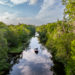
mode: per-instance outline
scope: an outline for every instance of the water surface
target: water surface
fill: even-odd
[[[51,59],[52,56],[51,55],[44,46],[41,45],[38,40],[37,36],[33,37],[32,37],[30,41],[29,47],[23,51],[21,55],[22,57],[23,58],[19,59],[19,62],[13,65],[13,66],[9,74],[10,75],[53,75],[53,71],[50,70],[53,64],[53,61]],[[39,53],[37,54],[33,51],[35,50],[33,49],[38,48]]]

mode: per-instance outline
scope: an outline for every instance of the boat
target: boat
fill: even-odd
[[[38,48],[35,48],[34,50],[37,55],[38,53]]]

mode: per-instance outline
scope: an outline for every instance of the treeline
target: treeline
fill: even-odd
[[[8,59],[9,61],[9,55],[12,54],[17,53],[21,53],[23,49],[23,47],[25,47],[29,40],[35,33],[35,27],[31,25],[22,24],[16,25],[7,25],[2,22],[0,22],[0,75],[2,74],[2,72],[10,68],[9,67],[10,65]]]
[[[38,33],[39,33],[39,37],[40,41],[41,42],[48,48],[53,55],[54,60],[55,60],[64,64],[65,69],[64,69],[66,73],[66,75],[75,75],[75,22],[74,24],[75,20],[75,1],[73,0],[63,0],[63,5],[64,3],[66,8],[65,9],[64,16],[64,20],[62,21],[58,21],[54,23],[50,23],[45,25],[40,26],[36,26],[38,27],[36,28]]]

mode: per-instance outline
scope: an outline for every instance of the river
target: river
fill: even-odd
[[[51,71],[51,67],[53,66],[53,61],[51,60],[52,56],[50,53],[51,52],[47,52],[49,51],[41,44],[40,44],[38,39],[36,35],[35,37],[33,37],[31,38],[29,46],[24,50],[23,51],[21,55],[19,56],[21,57],[18,61],[18,63],[15,63],[12,67],[8,75],[53,75],[53,71]],[[38,52],[39,51],[37,55],[34,51],[35,48],[38,48]]]

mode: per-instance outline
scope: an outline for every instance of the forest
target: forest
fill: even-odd
[[[33,36],[34,36],[35,32],[35,26],[23,24],[15,25],[7,25],[2,22],[0,22],[0,75],[1,75],[6,71],[8,71],[11,66],[10,62],[11,60],[10,59],[14,57],[18,54],[22,52],[26,47],[28,43],[30,38]]]
[[[57,20],[57,22],[51,23],[46,24],[41,26],[37,26],[36,29],[39,34],[39,39],[41,43],[45,45],[52,54],[53,56],[54,61],[61,62],[64,66],[64,68],[66,75],[75,75],[75,1],[73,0],[62,0],[62,4],[65,5],[64,14],[63,21]]]

